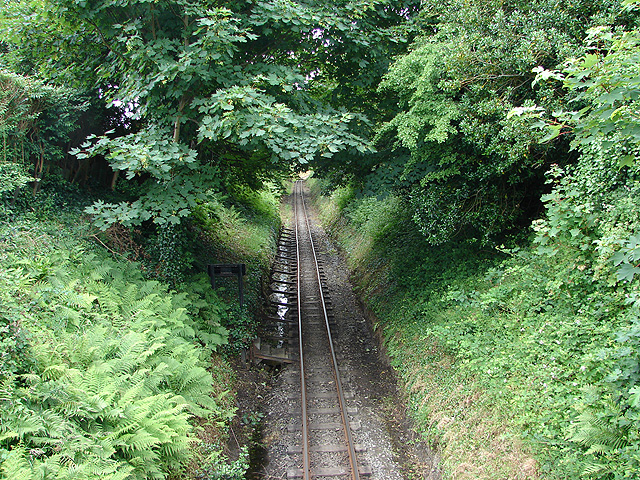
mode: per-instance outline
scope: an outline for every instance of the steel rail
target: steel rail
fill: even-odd
[[[315,267],[315,274],[318,284],[318,288],[328,342],[330,348],[334,379],[337,393],[339,407],[345,438],[349,460],[352,480],[360,480],[360,474],[358,469],[356,451],[347,415],[345,395],[342,386],[334,344],[331,332],[318,261],[315,245],[313,240],[302,187],[302,181],[296,182],[298,194],[301,199],[303,219],[306,225]],[[298,263],[298,305],[300,348],[300,362],[302,386],[303,438],[303,461],[304,465],[303,474],[305,480],[309,478],[311,474],[308,470],[309,456],[308,435],[306,417],[306,390],[303,357],[302,324],[300,289],[300,269]],[[297,216],[298,212],[297,201],[296,199],[294,212],[296,227],[296,243],[298,247],[298,258],[299,260],[298,226]]]
[[[305,370],[303,347],[303,322],[301,304],[301,290],[300,251],[299,231],[298,222],[298,202],[295,193],[299,188],[299,182],[296,182],[294,192],[294,213],[295,233],[296,255],[297,260],[296,269],[297,299],[298,329],[299,335],[299,360],[300,372],[301,394],[302,436],[303,480],[310,480],[310,457],[308,423],[306,387]]]

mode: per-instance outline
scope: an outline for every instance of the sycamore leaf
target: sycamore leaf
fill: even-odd
[[[640,268],[633,265],[629,263],[625,263],[620,266],[617,272],[617,277],[618,281],[622,281],[631,282],[636,274],[640,274]]]
[[[617,266],[621,264],[626,261],[627,261],[627,258],[628,252],[624,251],[625,250],[620,250],[613,255],[611,259],[614,265]]]
[[[556,138],[560,135],[561,129],[565,125],[561,124],[559,125],[548,125],[548,133],[539,141],[542,143],[550,142],[552,140]]]

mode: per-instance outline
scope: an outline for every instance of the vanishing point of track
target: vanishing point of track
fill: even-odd
[[[327,304],[323,290],[323,281],[316,250],[312,237],[302,189],[302,181],[297,181],[294,188],[294,232],[297,265],[296,270],[297,302],[301,404],[301,471],[289,472],[289,477],[301,477],[305,480],[322,477],[347,478],[359,480],[361,476],[369,473],[361,464],[359,469],[356,447],[353,440],[332,334]]]

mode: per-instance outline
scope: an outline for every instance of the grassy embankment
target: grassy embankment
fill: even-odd
[[[436,247],[429,245],[414,226],[410,215],[397,199],[356,198],[353,191],[345,187],[317,200],[326,226],[346,252],[358,292],[375,314],[389,355],[405,389],[412,414],[421,432],[440,453],[446,479],[615,478],[633,478],[638,470],[638,389],[632,385],[638,374],[638,278],[620,280],[624,271],[611,260],[616,251],[640,253],[631,236],[638,225],[637,183],[606,193],[617,210],[586,201],[578,182],[560,183],[547,200],[547,219],[534,222],[533,242],[520,250],[489,249],[472,242],[452,243]]]
[[[279,222],[277,192],[238,192],[225,198],[214,196],[200,207],[187,226],[158,234],[119,227],[100,233],[81,210],[87,199],[73,188],[66,192],[47,191],[14,207],[2,202],[0,218],[0,478],[67,478],[141,479],[154,478],[242,478],[247,467],[246,453],[232,463],[227,458],[228,427],[236,412],[233,371],[228,359],[236,353],[251,334],[252,322],[251,311],[260,296],[260,276],[271,264]],[[237,286],[227,281],[214,293],[202,265],[218,262],[247,262],[246,293],[247,311],[237,309]]]

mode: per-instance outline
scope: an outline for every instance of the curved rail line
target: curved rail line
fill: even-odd
[[[312,236],[302,188],[302,181],[296,181],[294,189],[294,211],[296,262],[297,305],[299,344],[299,358],[301,393],[302,473],[304,480],[324,476],[349,476],[353,480],[360,480],[360,475],[356,450],[351,431],[343,388],[327,310],[327,302],[323,290],[321,270]],[[341,447],[322,445],[323,438],[314,438],[312,424],[318,429],[323,428],[334,423],[324,419],[325,427],[318,426],[323,420],[310,421],[311,416],[319,418],[330,411],[334,419],[339,415],[344,435],[344,443]],[[335,413],[335,408],[317,408],[309,407],[310,398],[314,395],[333,398],[333,392],[327,392],[327,386],[333,383],[339,413]],[[333,452],[333,461],[340,461],[346,475],[337,472],[337,467],[329,468],[318,466],[323,461],[318,456],[318,452]],[[313,381],[321,385],[322,393],[313,393]],[[323,380],[323,375],[331,370],[332,381]],[[348,459],[344,459],[342,454],[336,457],[335,452],[346,450]],[[310,249],[310,255],[302,249]],[[323,328],[324,334],[320,334],[319,328]],[[319,321],[313,323],[311,316]],[[326,339],[319,340],[320,336],[326,336]]]

